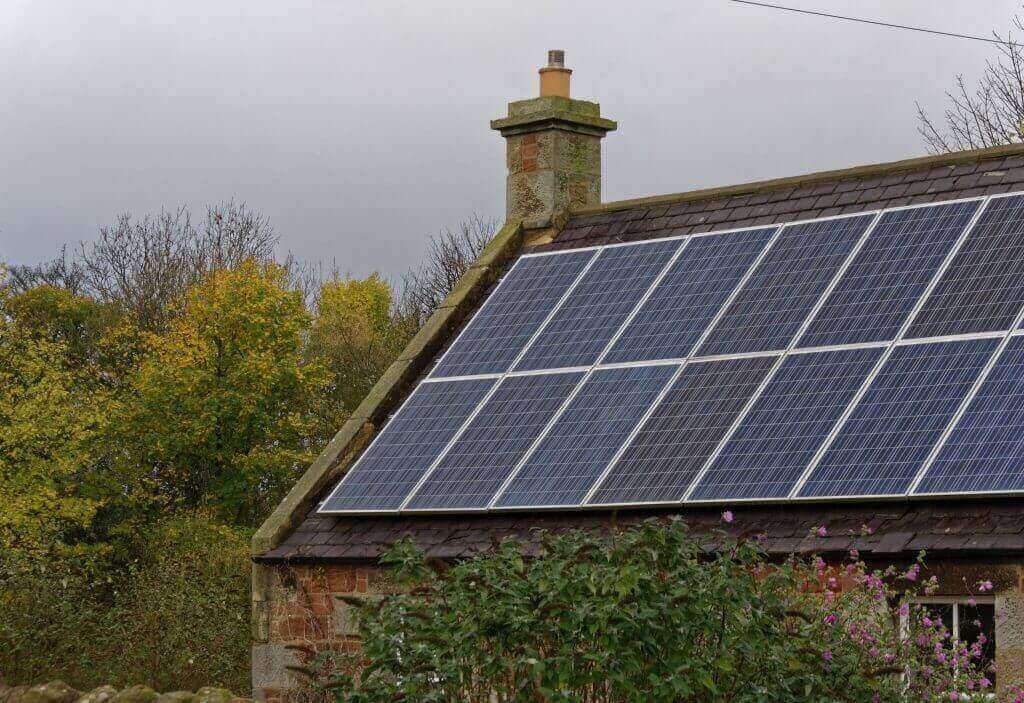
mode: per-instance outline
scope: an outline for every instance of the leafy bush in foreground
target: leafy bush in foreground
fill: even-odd
[[[910,603],[911,596],[935,586],[919,583],[920,562],[906,569],[869,572],[853,553],[846,565],[833,569],[817,559],[792,559],[780,564],[770,563],[756,541],[736,541],[719,533],[713,543],[693,539],[680,521],[652,522],[608,537],[581,532],[544,536],[537,556],[524,559],[521,544],[506,540],[493,553],[450,566],[428,561],[408,544],[398,544],[386,558],[409,586],[403,594],[360,603],[364,652],[334,666],[344,672],[330,684],[338,701],[349,703],[393,701],[579,701],[588,703],[638,701],[866,701],[945,700],[984,691],[991,685],[980,666],[980,650],[952,641],[947,629]]]

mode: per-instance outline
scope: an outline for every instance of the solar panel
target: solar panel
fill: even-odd
[[[860,238],[874,219],[872,214],[786,226],[770,250],[716,325],[697,353],[702,356],[786,349]]]
[[[782,498],[788,495],[805,468],[882,354],[881,348],[859,348],[792,355],[785,359],[689,497],[695,500],[721,499]]]
[[[892,340],[912,311],[931,280],[977,211],[981,201],[969,201],[928,207],[904,209],[884,213],[799,342],[800,348]]]
[[[354,510],[394,510],[400,507],[406,496],[416,483],[426,472],[477,405],[495,383],[494,379],[426,383],[420,385],[358,460],[321,508],[327,511]]]
[[[902,494],[906,491],[991,356],[998,343],[995,338],[898,346],[888,358],[800,492],[800,496],[862,496]]]
[[[608,248],[604,250],[532,344],[516,367],[517,371],[589,365],[593,363],[682,243],[677,240],[664,240],[653,243]]]
[[[991,199],[972,230],[905,335],[914,338],[1004,330],[1010,327],[1024,302],[1024,196]]]
[[[584,375],[580,372],[570,372],[507,377],[482,407],[406,505],[406,509],[485,509],[497,491]]]
[[[1011,339],[925,474],[915,494],[937,493],[1004,492],[1024,490],[1024,337],[1016,336]]]
[[[606,363],[682,358],[686,357],[728,297],[769,242],[777,228],[765,228],[692,238],[605,358]]]
[[[521,257],[498,284],[425,381],[420,383],[319,509],[328,512],[461,511],[770,500],[1024,492],[1024,334],[1009,336],[1024,310],[1024,193],[733,231]]]
[[[433,372],[433,377],[445,377],[505,372],[594,255],[595,251],[578,251],[565,254],[520,258],[441,360]]]
[[[776,361],[776,355],[723,360],[689,364],[684,370],[589,500],[590,504],[616,504],[678,501]]]
[[[675,364],[598,370],[590,376],[514,478],[497,502],[500,507],[527,506],[572,506],[580,504],[591,487],[678,368]]]

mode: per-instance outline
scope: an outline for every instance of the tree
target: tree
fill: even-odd
[[[398,302],[398,312],[418,328],[440,304],[476,259],[494,235],[497,227],[497,221],[474,215],[460,223],[456,231],[447,228],[430,238],[424,262],[419,266],[408,271],[403,279],[402,293]]]
[[[478,218],[432,239],[428,263],[410,274],[400,295],[377,274],[361,279],[322,275],[289,259],[274,262],[275,237],[266,219],[238,204],[209,207],[205,221],[195,226],[185,209],[137,219],[125,215],[91,242],[40,266],[0,270],[0,669],[14,683],[61,677],[80,684],[131,683],[156,675],[169,688],[185,682],[246,681],[246,646],[248,533],[278,501],[468,267],[495,228]]]
[[[81,491],[81,477],[90,462],[88,442],[98,426],[105,393],[95,381],[95,360],[91,359],[83,329],[96,330],[90,323],[97,310],[90,302],[48,287],[17,296],[0,286],[0,577],[52,560],[65,565],[84,556],[87,549],[75,538],[88,526],[101,502]]]
[[[1000,41],[997,57],[986,62],[985,70],[974,89],[969,88],[962,75],[957,76],[955,90],[946,93],[949,104],[938,124],[933,120],[918,102],[917,107],[919,126],[918,130],[932,153],[942,153],[1024,142],[1024,46],[1014,43],[1012,30],[1005,38],[994,32],[995,38]],[[1024,30],[1024,21],[1018,15],[1013,22],[1016,31]]]
[[[328,370],[330,379],[328,391],[331,405],[340,411],[352,412],[376,381],[397,356],[415,330],[408,320],[397,313],[390,285],[375,273],[364,279],[334,277],[322,284],[315,305],[315,318],[309,337],[307,352],[310,358],[322,362]]]
[[[322,365],[304,362],[303,343],[311,322],[300,292],[289,290],[284,268],[249,260],[232,269],[216,271],[184,296],[181,314],[170,321],[165,332],[151,337],[151,352],[142,361],[133,384],[134,396],[126,401],[116,433],[118,444],[128,448],[120,461],[173,507],[212,506],[229,524],[256,525],[312,459],[318,446],[309,439],[318,435],[325,375]]]
[[[34,266],[9,266],[7,271],[8,277],[7,285],[10,293],[15,294],[24,292],[41,285],[45,285],[66,290],[75,295],[81,295],[84,291],[84,273],[80,265],[73,259],[68,257],[66,247],[62,247],[59,256],[47,262]]]
[[[177,311],[176,306],[187,290],[213,272],[233,268],[250,259],[266,263],[273,261],[277,237],[267,218],[247,208],[245,204],[230,201],[207,207],[202,227],[194,226],[190,212],[183,208],[137,219],[126,213],[120,216],[115,225],[101,228],[96,242],[81,243],[72,257],[64,250],[55,260],[33,267],[14,267],[10,275],[12,284],[23,291],[42,283],[63,287],[74,293],[88,295],[101,302],[117,304],[141,330],[162,331]],[[301,269],[289,260],[286,266],[301,279]]]

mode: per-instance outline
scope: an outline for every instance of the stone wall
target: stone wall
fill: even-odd
[[[204,687],[195,692],[187,691],[174,691],[161,694],[148,687],[140,685],[119,689],[109,685],[99,687],[87,692],[78,691],[60,680],[33,686],[6,686],[0,682],[0,703],[251,703],[251,699],[238,697],[225,689],[213,687]]]
[[[255,639],[252,656],[254,699],[268,703],[286,703],[297,698],[305,682],[304,678],[288,667],[305,667],[316,653],[358,650],[358,621],[352,608],[338,596],[371,597],[375,594],[385,594],[394,587],[385,570],[379,567],[336,564],[319,565],[305,565],[257,566],[256,572],[261,575],[262,598],[257,605],[254,631]]]

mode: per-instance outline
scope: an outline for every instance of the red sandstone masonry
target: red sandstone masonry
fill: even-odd
[[[339,596],[370,595],[392,590],[385,570],[375,566],[340,564],[308,565],[292,565],[282,564],[273,566],[267,609],[268,644],[281,646],[289,652],[292,667],[310,664],[307,652],[344,651],[358,651],[360,644],[356,632],[356,624],[350,608]],[[254,681],[254,697],[272,703],[287,703],[303,695],[297,679],[289,673],[290,679],[277,681],[272,685],[260,685],[260,681]]]

